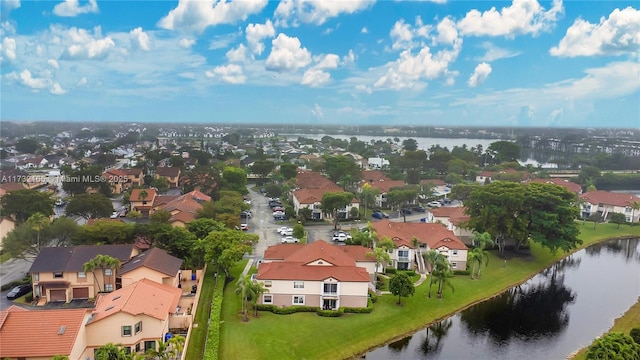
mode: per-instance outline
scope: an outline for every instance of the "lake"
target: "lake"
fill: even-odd
[[[366,354],[366,359],[493,359],[524,359],[533,360],[564,359],[573,352],[588,345],[613,325],[613,321],[624,313],[640,297],[640,239],[626,240],[612,240],[583,249],[546,269],[522,285],[512,288],[496,297],[473,306],[451,317],[418,332]]]

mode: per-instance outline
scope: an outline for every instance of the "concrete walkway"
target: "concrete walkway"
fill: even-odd
[[[254,258],[249,258],[247,263],[244,269],[243,268],[242,276],[245,276],[247,274],[254,262]]]
[[[421,273],[420,274],[420,278],[414,283],[414,287],[417,287],[423,283],[426,279],[427,278],[425,274]],[[389,291],[380,291],[379,290],[378,295],[387,295],[392,293]],[[389,278],[388,276],[383,274],[379,274],[388,279]]]

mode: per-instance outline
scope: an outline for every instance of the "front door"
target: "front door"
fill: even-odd
[[[335,299],[324,299],[323,302],[323,310],[335,310],[337,305],[337,300]]]

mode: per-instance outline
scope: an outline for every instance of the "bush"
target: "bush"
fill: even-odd
[[[634,342],[634,341],[630,336],[618,332],[610,333],[596,340],[592,346],[588,349],[586,356],[586,360],[607,359],[634,360],[640,359],[640,345]]]
[[[369,299],[370,299],[372,303],[376,303],[378,299],[378,295],[374,292],[373,291],[369,291]]]
[[[397,273],[397,269],[393,268],[385,268],[384,270],[385,274],[395,274]]]
[[[214,296],[212,302],[210,314],[210,318],[208,332],[206,339],[205,354],[204,358],[211,359],[218,359],[219,348],[220,344],[220,324],[222,305],[224,285],[225,285],[225,279],[223,274],[222,279],[219,275],[217,286],[214,290]]]
[[[320,316],[325,317],[341,317],[344,313],[345,312],[344,308],[341,308],[337,310],[327,310],[317,309],[316,313]]]
[[[0,291],[5,291],[11,289],[16,286],[26,284],[30,284],[30,278],[28,277],[26,277],[20,280],[13,281],[9,283],[5,284],[0,287]]]
[[[405,273],[408,277],[412,277],[416,275],[416,272],[413,270],[404,270],[403,273]]]
[[[633,340],[638,344],[640,344],[640,328],[634,328],[630,331],[630,335]]]
[[[25,296],[25,302],[30,303],[34,300],[33,294],[31,293],[30,293]]]
[[[358,307],[359,308],[347,307],[342,308],[340,309],[344,311],[344,313],[371,313],[373,310],[373,302],[371,298],[369,298],[367,302],[367,306],[366,308],[362,308]]]
[[[472,273],[468,270],[455,270],[453,271],[454,275],[469,275]]]
[[[316,307],[302,306],[278,307],[273,305],[263,304],[258,304],[257,307],[259,311],[269,311],[275,314],[286,315],[295,313],[300,312],[315,312],[319,309]]]

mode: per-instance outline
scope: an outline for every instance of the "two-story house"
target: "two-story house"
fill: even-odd
[[[169,212],[171,215],[169,222],[172,226],[184,227],[190,222],[196,219],[197,211],[202,208],[203,202],[211,201],[211,197],[199,191],[194,190],[186,194],[174,196],[172,195],[161,195],[156,198],[153,205],[153,211],[162,210]]]
[[[453,232],[457,237],[462,238],[470,237],[473,233],[473,229],[465,227],[465,223],[471,218],[464,213],[464,207],[441,207],[439,208],[432,208],[428,210],[426,218],[429,222],[436,223],[440,223]]]
[[[120,169],[125,175],[128,179],[131,186],[132,187],[138,187],[143,185],[144,181],[144,175],[142,169],[138,168],[128,168],[124,169]]]
[[[33,297],[40,299],[39,304],[54,301],[68,302],[74,299],[84,299],[95,298],[99,292],[107,292],[114,291],[117,286],[116,268],[97,268],[91,273],[85,273],[83,265],[98,255],[107,255],[125,263],[140,252],[137,248],[129,244],[116,244],[114,245],[88,245],[68,247],[51,247],[43,248],[37,256],[28,272],[32,275]]]
[[[179,186],[179,178],[182,170],[178,167],[157,167],[155,177],[157,179],[162,178],[166,179],[168,183],[170,188],[175,188]]]
[[[158,196],[156,189],[132,189],[129,200],[130,204],[130,209],[140,212],[144,217],[148,217],[152,213],[153,205],[157,196]]]
[[[296,178],[296,182],[298,189],[292,192],[292,200],[296,214],[303,208],[308,208],[312,210],[312,219],[321,219],[325,217],[332,217],[332,214],[323,214],[321,207],[322,198],[325,193],[332,192],[343,192],[344,189],[318,172],[299,170]],[[338,211],[342,218],[349,218],[351,213],[352,208],[359,209],[359,201],[354,197],[351,202],[345,208]]]
[[[283,244],[269,247],[265,253],[264,260],[259,266],[256,281],[262,282],[269,291],[261,296],[260,303],[284,307],[296,305],[319,307],[326,309],[337,309],[341,307],[367,307],[369,285],[371,277],[367,269],[358,265],[364,263],[372,270],[373,259],[366,260],[364,254],[357,255],[358,261],[352,256],[360,250],[344,251],[342,246],[335,246],[322,240],[317,240],[310,244]]]
[[[386,219],[384,219],[372,224],[379,238],[386,237],[392,240],[397,247],[390,252],[391,262],[391,266],[398,269],[413,269],[415,264],[419,264],[420,259],[417,263],[415,258],[420,256],[421,252],[433,249],[445,255],[451,264],[453,269],[466,270],[468,248],[453,232],[441,224],[437,223],[422,223],[392,222]]]
[[[102,176],[109,184],[111,190],[113,194],[120,194],[124,191],[131,187],[129,180],[124,171],[120,169],[109,169],[102,174]]]
[[[583,218],[587,218],[593,214],[599,214],[604,220],[608,219],[611,213],[620,213],[624,215],[627,222],[636,222],[640,221],[640,211],[633,208],[640,204],[640,197],[634,194],[610,192],[608,191],[597,190],[587,192],[579,196],[582,201],[581,206],[581,214]]]
[[[382,171],[376,170],[371,170],[367,171],[362,171],[362,180],[359,185],[359,192],[366,182],[371,188],[376,189],[378,193],[375,198],[374,205],[377,207],[387,208],[388,207],[386,195],[391,188],[396,187],[401,187],[406,185],[405,181],[401,180],[392,180],[385,175]]]

